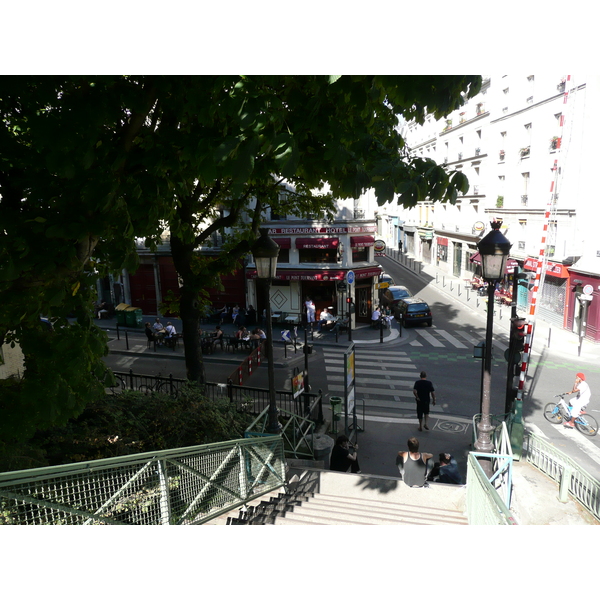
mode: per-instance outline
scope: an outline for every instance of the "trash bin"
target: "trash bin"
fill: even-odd
[[[341,420],[342,402],[342,397],[333,396],[330,398],[330,402],[332,413],[332,433],[337,433],[337,422]]]
[[[135,307],[129,307],[125,309],[126,321],[126,325],[132,327],[137,327],[141,326],[143,318],[142,313],[142,309]]]
[[[125,303],[121,303],[115,307],[115,312],[117,320],[117,324],[124,326],[126,325],[126,314],[125,310],[130,306]]]

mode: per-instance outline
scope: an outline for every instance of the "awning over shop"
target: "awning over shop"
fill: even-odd
[[[291,249],[291,238],[281,238],[273,237],[272,239],[279,245],[280,249]]]
[[[382,273],[383,269],[378,267],[371,267],[369,268],[359,269],[355,270],[355,275],[356,279],[365,279],[371,277],[378,277]]]
[[[373,246],[375,241],[373,236],[352,236],[351,239],[351,247],[368,247]]]
[[[308,249],[337,249],[339,242],[339,238],[318,238],[296,238],[295,243],[296,248],[301,249],[305,248]]]
[[[550,261],[547,262],[546,274],[556,277],[565,279],[569,278],[569,274],[567,266],[557,263]],[[538,260],[533,258],[526,258],[524,265],[524,269],[532,271],[536,271],[538,266]]]
[[[437,240],[437,244],[443,246],[448,246],[448,239],[444,237],[439,237],[438,235]]]
[[[292,281],[342,281],[345,279],[346,271],[334,270],[286,270],[278,268],[275,280]],[[257,273],[254,268],[246,272],[246,277],[249,279],[257,279]]]

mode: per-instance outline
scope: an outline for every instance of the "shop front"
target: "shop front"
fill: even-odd
[[[570,330],[579,335],[585,322],[585,338],[596,343],[600,342],[600,278],[598,274],[580,271],[575,266],[569,268],[570,276],[567,297],[567,322],[566,327]],[[591,297],[591,301],[586,299]]]
[[[566,327],[567,321],[565,317],[568,312],[567,301],[569,278],[569,272],[566,265],[549,261],[548,260],[545,272],[543,285],[541,287],[537,301],[537,308],[540,318],[549,323],[562,328]],[[524,270],[532,272],[536,271],[538,267],[538,259],[532,258],[527,258],[523,265]]]

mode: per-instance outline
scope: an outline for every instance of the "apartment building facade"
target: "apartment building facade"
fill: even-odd
[[[590,225],[599,214],[592,159],[600,132],[597,118],[598,77],[581,77],[545,75],[512,75],[485,77],[480,93],[441,121],[431,119],[423,126],[408,124],[404,131],[408,145],[416,155],[429,157],[469,176],[470,188],[454,205],[425,202],[413,209],[400,212],[404,247],[418,259],[457,277],[468,279],[477,268],[477,242],[488,229],[490,220],[502,220],[503,232],[512,244],[510,259],[523,271],[535,272],[542,251],[547,260],[538,302],[539,317],[558,326],[579,331],[583,316],[583,305],[579,300],[583,287],[591,284],[593,301],[589,304],[587,337],[600,342],[600,241]],[[527,308],[530,292],[527,285],[518,285],[518,303],[522,313]]]

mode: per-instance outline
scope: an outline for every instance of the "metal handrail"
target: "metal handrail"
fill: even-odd
[[[567,501],[569,495],[577,501],[596,518],[600,520],[600,481],[590,474],[564,453],[532,432],[526,431],[524,436],[525,460],[559,484],[559,499],[563,502]]]
[[[494,458],[498,455],[471,452],[468,456],[467,467],[467,493],[466,497],[467,507],[467,514],[469,525],[516,525],[517,523],[506,504],[502,499],[486,475],[476,457]],[[511,459],[513,457],[502,457]]]
[[[314,458],[314,447],[312,435],[315,429],[315,423],[307,417],[303,417],[285,410],[278,410],[279,416],[286,420],[279,434],[284,441],[284,448],[287,456]],[[269,424],[269,407],[266,407],[254,421],[249,425],[245,431],[244,436],[248,438],[273,435],[267,432],[267,428]],[[303,444],[308,449],[305,451],[301,450]]]
[[[285,486],[284,444],[281,435],[259,439],[246,439],[90,461],[0,474],[0,524],[200,524],[258,497]]]

